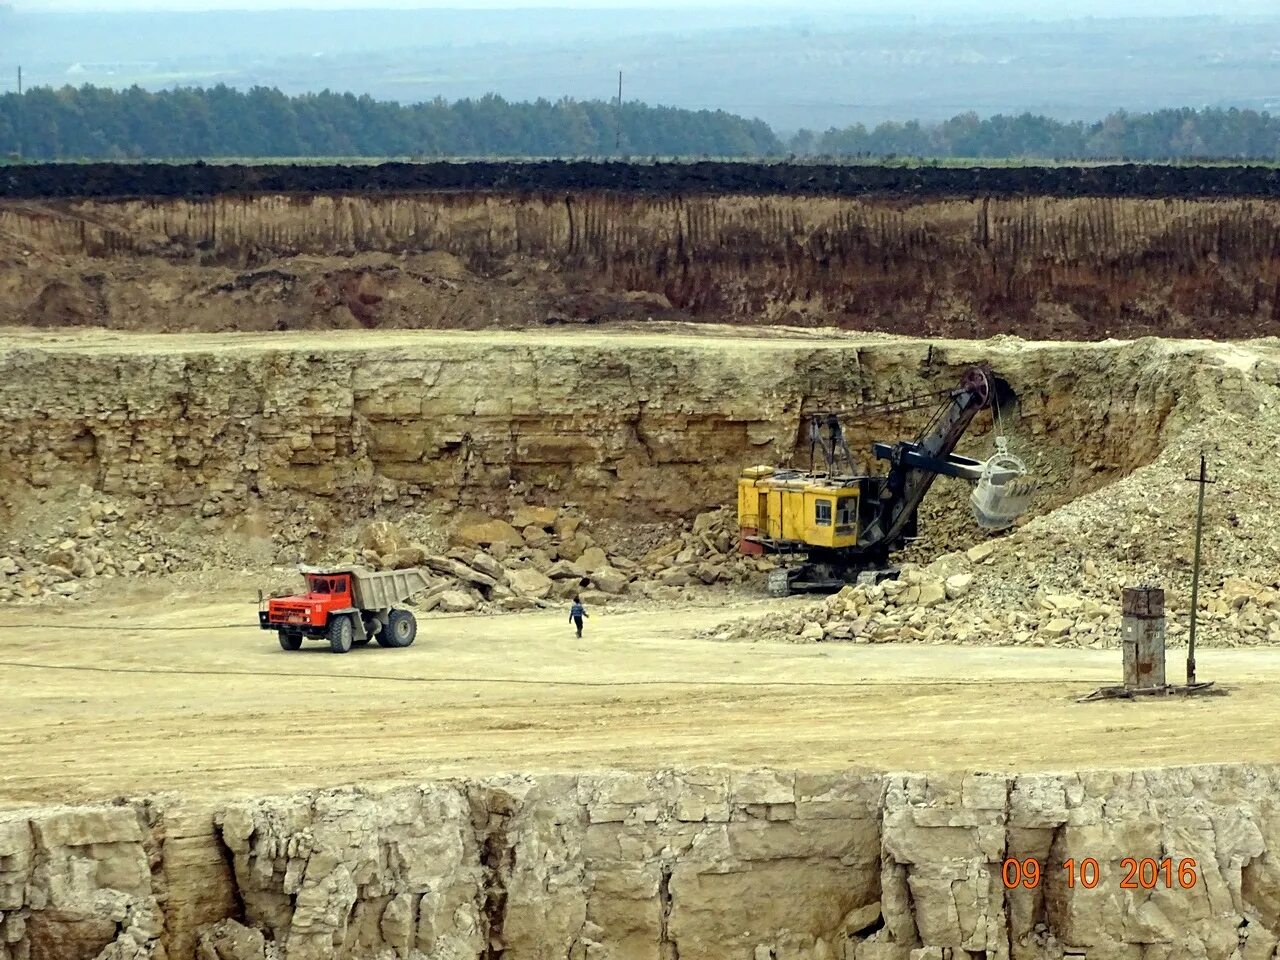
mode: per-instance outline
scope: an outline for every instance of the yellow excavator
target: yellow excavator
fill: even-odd
[[[851,582],[873,583],[894,577],[898,572],[887,565],[890,553],[916,534],[918,506],[938,475],[974,481],[971,504],[977,523],[988,530],[1010,527],[1025,510],[1035,489],[1024,462],[1009,453],[1002,437],[997,440],[997,454],[985,462],[954,455],[954,448],[979,412],[990,407],[998,417],[1017,403],[1011,388],[984,364],[968,369],[957,388],[858,410],[863,414],[890,414],[939,405],[935,414],[917,440],[872,444],[872,454],[890,464],[887,475],[859,475],[845,439],[838,410],[809,415],[810,471],[759,465],[742,470],[738,483],[738,513],[741,553],[753,554],[775,553],[784,558],[784,565],[769,572],[768,592],[773,595],[834,592]],[[815,453],[820,450],[827,466],[823,472],[815,470]]]

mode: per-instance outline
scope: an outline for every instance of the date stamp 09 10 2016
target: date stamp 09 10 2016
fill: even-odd
[[[1129,857],[1121,861],[1121,869],[1125,874],[1119,885],[1121,889],[1140,889],[1151,890],[1161,886],[1172,889],[1190,889],[1197,885],[1198,879],[1195,859],[1183,858],[1176,865],[1171,858],[1147,858],[1139,859]],[[1021,860],[1011,858],[1003,861],[1002,872],[1005,889],[1020,887],[1034,889],[1040,885],[1042,877],[1041,863],[1033,857]],[[1097,859],[1086,858],[1079,861],[1068,859],[1061,864],[1068,888],[1080,887],[1091,890],[1098,886],[1101,879],[1101,872]]]

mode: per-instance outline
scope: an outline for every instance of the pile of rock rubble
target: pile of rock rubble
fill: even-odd
[[[72,515],[56,527],[52,535],[35,540],[10,540],[0,550],[0,602],[21,602],[53,597],[75,597],[96,579],[166,573],[199,565],[199,559],[189,551],[162,543],[133,510],[108,498],[94,495],[87,487],[82,487]]]
[[[451,549],[436,554],[420,543],[409,542],[398,527],[389,521],[375,521],[364,528],[348,560],[380,570],[423,567],[435,574],[432,586],[412,602],[417,610],[457,613],[494,608],[509,611],[552,605],[579,594],[588,604],[605,604],[623,596],[659,600],[676,599],[686,587],[730,586],[752,579],[764,568],[760,563],[736,554],[736,529],[732,514],[724,509],[703,513],[681,534],[635,558],[598,545],[588,531],[585,519],[547,507],[526,506],[516,509],[508,519],[495,517],[457,525],[450,534]]]
[[[641,540],[592,522],[572,510],[522,505],[502,516],[489,516],[458,524],[448,533],[427,530],[421,518],[409,515],[347,527],[345,547],[321,531],[318,518],[306,511],[284,511],[264,519],[254,535],[229,536],[223,526],[237,517],[159,517],[141,502],[107,496],[85,487],[50,497],[50,517],[41,536],[10,540],[0,550],[0,602],[26,603],[85,596],[99,583],[113,579],[171,575],[213,569],[278,569],[271,580],[278,594],[298,589],[292,563],[357,563],[378,570],[422,566],[432,571],[435,583],[418,601],[418,609],[460,612],[491,609],[509,611],[559,603],[577,593],[596,605],[624,597],[670,601],[688,589],[729,588],[758,577],[767,564],[738,555],[734,514],[725,508],[700,514],[692,521],[657,525]]]

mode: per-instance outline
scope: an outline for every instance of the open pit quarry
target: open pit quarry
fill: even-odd
[[[1280,220],[1262,172],[1244,189],[1092,191],[1086,175],[1044,192],[826,188],[779,193],[591,185],[498,183],[417,193],[379,167],[391,188],[307,194],[259,179],[241,191],[129,191],[109,184],[131,168],[83,170],[89,189],[67,190],[50,167],[0,188],[0,671],[0,960],[720,960],[1272,960],[1280,943],[1280,739],[1280,544],[1275,443],[1280,424]],[[957,452],[985,459],[1003,436],[1039,483],[1026,517],[999,535],[974,525],[964,481],[936,482],[896,579],[819,598],[765,596],[770,560],[739,553],[734,483],[744,465],[808,462],[805,417],[949,389],[973,363],[990,363],[1018,403],[978,417]],[[427,571],[412,648],[284,651],[257,623],[257,595],[297,591],[299,561]],[[1144,582],[1166,589],[1170,677],[1186,655],[1199,456],[1209,461],[1197,637],[1200,674],[1227,695],[1078,703],[1121,677],[1121,589]],[[915,437],[931,412],[848,416],[847,439],[863,469],[881,471],[870,444]],[[581,641],[565,618],[576,594],[591,614]],[[159,183],[233,174],[178,168],[153,174]]]

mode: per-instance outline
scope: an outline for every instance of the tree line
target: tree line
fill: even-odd
[[[494,95],[448,103],[442,100],[406,105],[327,91],[290,96],[263,86],[241,91],[223,85],[149,92],[136,86],[123,90],[87,86],[37,89],[0,96],[0,153],[36,160],[267,157],[527,157],[641,155],[771,156],[784,152],[783,144],[767,124],[720,111],[708,111],[568,99],[513,103]]]
[[[860,124],[819,133],[803,130],[785,142],[765,123],[725,112],[571,99],[511,102],[495,95],[449,103],[441,99],[410,105],[327,91],[290,96],[266,86],[241,91],[223,85],[152,92],[137,87],[121,90],[88,86],[56,88],[40,87],[0,96],[0,155],[33,160],[298,157],[525,157],[655,156],[767,158],[789,154],[833,158],[1004,158],[1070,160],[1280,160],[1280,119],[1265,112],[1234,109],[1173,109],[1142,113],[1117,112],[1098,122],[1066,122],[1028,113],[1016,116],[963,114],[941,123],[887,122],[869,129]]]
[[[1027,158],[1060,160],[1119,159],[1146,161],[1185,160],[1280,160],[1280,118],[1252,110],[1180,108],[1143,113],[1115,112],[1099,122],[1065,122],[1027,113],[1016,116],[996,115],[984,120],[972,111],[931,126],[917,122],[887,122],[870,129],[860,124],[819,134],[802,130],[791,140],[790,149],[795,153],[841,157]]]

